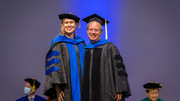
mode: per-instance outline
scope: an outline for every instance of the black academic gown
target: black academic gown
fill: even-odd
[[[60,88],[60,89],[64,91],[64,101],[80,101],[80,95],[78,95],[79,97],[77,98],[76,94],[80,94],[80,90],[82,81],[82,75],[83,69],[84,55],[85,51],[84,46],[85,45],[84,40],[77,36],[76,35],[74,39],[70,39],[65,36],[59,35],[52,41],[51,47],[46,56],[46,76],[44,90],[44,94],[51,97],[51,101],[56,101],[57,99],[56,92],[54,84],[59,84]],[[72,85],[75,90],[76,91],[72,92]],[[75,69],[73,72],[72,69]],[[78,80],[78,82],[74,81],[77,80]],[[76,82],[77,83],[72,83],[72,82]],[[77,92],[76,90],[77,88]],[[73,98],[74,96],[74,100]]]
[[[83,79],[83,86],[82,97],[82,101],[114,101],[116,100],[115,97],[116,92],[121,92],[123,93],[123,97],[121,101],[125,101],[125,98],[130,96],[131,94],[126,71],[122,58],[116,46],[112,43],[102,39],[101,40],[94,44],[91,44],[91,43],[86,46],[85,47],[85,51]]]

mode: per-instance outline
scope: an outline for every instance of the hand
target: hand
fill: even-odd
[[[63,91],[59,91],[61,92],[57,94],[57,97],[58,101],[64,101],[63,96],[64,98],[64,92]]]
[[[64,98],[64,92],[60,89],[58,84],[55,84],[55,86],[57,98],[58,101],[64,101],[63,96]]]
[[[122,98],[122,93],[116,93],[115,97],[117,100],[115,101],[120,101]]]

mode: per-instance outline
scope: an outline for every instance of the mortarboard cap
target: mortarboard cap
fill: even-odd
[[[150,82],[145,84],[142,86],[148,90],[161,88],[162,90],[162,87],[160,83],[158,83]]]
[[[29,82],[31,86],[35,86],[36,88],[40,88],[38,87],[42,84],[40,82],[33,78],[28,78],[24,79],[24,81]]]
[[[105,25],[105,36],[106,34],[105,38],[106,40],[108,36],[107,35],[107,24],[110,22],[108,21],[104,18],[103,18],[100,16],[96,14],[93,14],[89,16],[82,19],[84,21],[87,23],[89,23],[93,21],[99,22],[101,25],[101,26]]]
[[[110,22],[100,16],[96,14],[93,14],[87,17],[82,19],[84,21],[87,23],[92,22],[90,21],[95,21],[99,22],[102,26],[106,24],[104,23],[108,23]]]
[[[69,13],[63,13],[65,14],[60,14],[59,17],[60,21],[61,20],[65,18],[72,19],[76,21],[77,22],[79,22],[80,18],[73,14]]]

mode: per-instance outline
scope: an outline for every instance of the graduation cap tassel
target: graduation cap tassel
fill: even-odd
[[[35,90],[35,82],[34,78],[32,78],[33,80],[33,87],[32,92],[36,91]]]
[[[105,18],[105,39],[107,40],[108,39],[107,30],[107,22]]]
[[[79,29],[81,26],[80,20],[79,19]]]
[[[161,88],[161,91],[163,89],[161,84],[159,84]]]

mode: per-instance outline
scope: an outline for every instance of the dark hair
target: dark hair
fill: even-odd
[[[148,94],[150,90],[146,90],[146,91]],[[159,93],[159,88],[158,91]]]
[[[149,93],[149,90],[146,90],[147,93]]]

